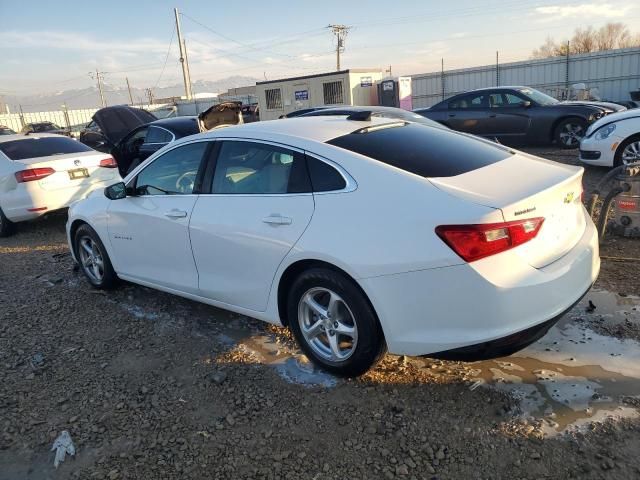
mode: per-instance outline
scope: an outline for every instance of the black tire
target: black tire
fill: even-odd
[[[0,207],[0,237],[7,237],[12,235],[15,231],[15,223],[14,223],[7,219]]]
[[[379,362],[386,352],[386,345],[381,327],[377,318],[376,314],[365,295],[353,281],[342,273],[326,268],[314,268],[304,272],[294,281],[288,294],[287,309],[289,326],[302,350],[311,361],[322,369],[339,376],[350,377],[355,377],[363,374]],[[346,342],[351,344],[351,352],[348,357],[343,360],[330,360],[317,353],[317,347],[312,346],[302,332],[300,310],[306,308],[302,302],[303,296],[316,290],[321,291],[325,289],[337,294],[343,306],[340,307],[345,323],[353,324],[357,333],[357,342]],[[326,348],[330,349],[328,345],[329,335],[333,330],[324,329],[320,335],[327,340]],[[334,333],[337,340],[340,335]]]
[[[88,225],[85,224],[78,228],[75,234],[74,241],[75,254],[81,270],[89,282],[94,288],[107,290],[113,288],[118,284],[119,280],[113,268],[106,250],[97,233]],[[100,258],[102,265],[101,271],[102,275],[92,273],[93,268],[84,261],[85,257],[88,253],[84,250],[83,243],[91,240],[95,258]],[[93,260],[92,264],[97,263]]]
[[[640,135],[634,135],[624,140],[618,147],[614,159],[614,167],[618,167],[623,165],[622,155],[624,151],[629,145],[633,143],[640,142]],[[634,161],[640,162],[640,158]]]
[[[578,148],[581,140],[586,132],[587,126],[587,122],[581,118],[575,117],[571,117],[562,120],[556,127],[554,131],[554,140],[557,146],[563,149],[571,149]]]

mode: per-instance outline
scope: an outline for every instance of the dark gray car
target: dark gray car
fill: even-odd
[[[533,88],[516,86],[479,89],[456,95],[429,108],[413,110],[418,114],[447,126],[453,129],[497,140],[501,143],[515,145],[527,144],[534,145],[544,145],[554,143],[563,148],[577,148],[589,124],[605,115],[626,109],[622,106],[615,103],[583,101],[569,101],[561,102]]]

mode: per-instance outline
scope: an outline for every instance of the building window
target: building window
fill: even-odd
[[[265,90],[266,100],[266,107],[268,110],[283,109],[282,101],[281,88],[271,89]]]
[[[344,104],[343,95],[343,82],[340,80],[338,81],[323,83],[324,105],[339,104]]]

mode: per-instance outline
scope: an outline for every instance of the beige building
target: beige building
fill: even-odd
[[[329,105],[377,105],[377,83],[382,77],[382,69],[350,69],[328,73],[260,82],[256,83],[256,92],[258,99],[261,120],[271,120],[294,111],[314,107]]]

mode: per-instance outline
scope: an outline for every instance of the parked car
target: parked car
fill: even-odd
[[[71,252],[89,281],[95,288],[112,288],[121,278],[290,328],[308,358],[328,371],[349,376],[363,374],[388,350],[394,353],[470,360],[510,354],[543,336],[559,317],[587,292],[599,272],[597,231],[581,202],[583,168],[546,161],[473,136],[414,123],[357,115],[351,118],[315,117],[255,123],[218,130],[181,139],[147,159],[122,181],[70,207],[67,231]]]
[[[10,235],[14,230],[15,223],[34,219],[50,212],[67,207],[73,202],[82,198],[95,189],[103,190],[107,186],[120,180],[115,161],[112,157],[96,151],[70,138],[53,134],[35,133],[28,135],[14,135],[0,136],[0,237]]]
[[[5,125],[0,125],[0,135],[15,135],[16,133],[16,132],[8,127],[4,126]]]
[[[31,123],[26,123],[20,131],[20,133],[27,135],[34,133],[43,133],[56,134],[68,136],[72,136],[70,130],[59,126],[52,122],[46,121],[41,122],[37,122]]]
[[[249,123],[261,120],[260,119],[259,112],[259,108],[258,104],[248,104],[246,105],[242,105],[241,110],[243,118],[243,123]]]
[[[580,144],[580,160],[586,164],[613,167],[640,162],[640,110],[628,110],[609,115],[600,119],[589,126]]]
[[[327,108],[332,108],[330,107],[321,106],[317,107],[313,107],[296,110],[280,116],[279,119],[289,118],[293,118],[301,116],[311,112],[313,112],[326,109]]]
[[[91,121],[80,134],[80,141],[97,150],[110,153],[117,161],[120,174],[124,176],[153,153],[175,140],[217,127],[233,124],[242,123],[239,102],[227,102],[213,106],[198,116],[186,116],[158,119],[146,110],[124,106],[107,107],[97,111]]]
[[[346,106],[341,107],[318,109],[299,115],[303,117],[316,116],[350,116],[357,112],[376,117],[388,118],[413,122],[441,128],[446,128],[444,125],[429,119],[417,113],[394,107],[380,106]]]
[[[429,108],[413,110],[419,114],[443,124],[453,129],[497,140],[502,143],[515,145],[520,144],[543,145],[554,143],[561,148],[577,148],[589,124],[610,113],[625,110],[623,106],[611,103],[590,101],[567,101],[561,102],[550,96],[530,87],[497,87],[480,89],[456,95]]]

